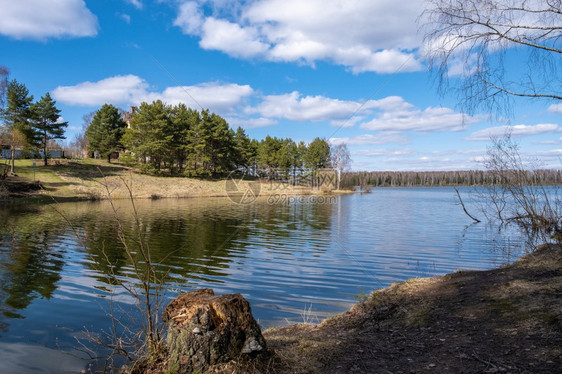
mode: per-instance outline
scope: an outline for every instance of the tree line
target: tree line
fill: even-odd
[[[55,139],[65,139],[65,129],[69,124],[61,120],[60,111],[56,106],[56,101],[47,93],[36,102],[25,85],[14,79],[8,82],[8,70],[0,66],[0,117],[3,121],[0,127],[0,144],[9,146],[11,157],[11,173],[14,174],[14,163],[16,148],[41,150],[45,166],[48,162],[48,144]]]
[[[427,186],[464,186],[485,185],[489,186],[498,185],[507,182],[496,173],[489,170],[466,170],[464,171],[445,171],[405,172],[382,171],[366,172],[348,172],[343,174],[341,183],[343,188],[354,188],[358,186],[363,188],[374,187],[404,187]],[[540,170],[528,170],[528,180],[535,185],[558,185],[562,184],[562,170]]]
[[[325,139],[317,138],[308,144],[302,141],[296,142],[289,138],[280,138],[268,136],[262,140],[250,139],[243,128],[231,129],[224,118],[207,110],[200,111],[189,108],[183,104],[170,105],[158,100],[151,103],[144,102],[130,113],[124,113],[111,104],[105,104],[94,114],[85,132],[89,151],[96,153],[110,162],[113,154],[119,152],[121,161],[140,168],[143,172],[160,175],[179,175],[201,177],[210,177],[223,175],[237,169],[245,171],[257,176],[275,177],[280,173],[287,175],[300,173],[305,169],[316,169],[330,167],[331,154],[330,145]]]

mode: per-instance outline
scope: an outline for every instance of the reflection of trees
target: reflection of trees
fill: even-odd
[[[241,219],[215,216],[204,219],[174,219],[167,219],[161,216],[150,223],[150,232],[175,233],[171,235],[153,235],[150,239],[150,244],[154,260],[167,266],[173,267],[175,273],[182,276],[191,278],[196,274],[201,274],[215,276],[226,275],[219,269],[226,269],[232,261],[231,250],[243,251],[248,241],[249,230]]]
[[[63,255],[52,241],[59,236],[48,229],[40,229],[33,233],[21,234],[2,232],[1,240],[3,252],[1,257],[0,286],[0,310],[5,318],[24,318],[17,312],[26,308],[38,296],[49,299],[56,289],[56,283],[60,278],[60,273],[63,267]],[[7,323],[2,323],[6,327]]]
[[[304,243],[309,239],[315,239],[329,232],[333,206],[329,204],[291,204],[269,205],[264,202],[246,205],[234,205],[228,201],[219,202],[210,199],[197,201],[167,202],[138,202],[141,227],[136,227],[129,206],[124,202],[119,208],[120,219],[128,238],[136,238],[139,230],[149,244],[152,258],[162,273],[170,273],[169,282],[206,277],[224,277],[235,258],[246,256],[247,246],[266,242],[282,246],[294,237]],[[0,208],[0,220],[4,223],[0,230],[0,312],[6,318],[20,318],[18,311],[24,309],[37,297],[49,298],[55,290],[63,265],[61,236],[75,241],[65,219],[52,208],[41,206],[24,207]],[[80,235],[86,251],[92,261],[84,261],[84,265],[95,271],[98,281],[107,282],[105,275],[112,271],[119,276],[127,277],[130,269],[130,262],[117,236],[117,227],[113,213],[105,202],[62,204],[56,208],[62,211]],[[310,246],[315,251],[322,251],[323,246],[317,243]]]
[[[88,262],[87,266],[95,271],[107,274],[111,271],[117,275],[123,273],[122,269],[126,264],[126,255],[124,249],[117,236],[118,229],[115,223],[105,217],[101,217],[97,214],[93,213],[88,215],[86,219],[81,219],[81,231],[82,245],[84,245],[93,262]],[[97,280],[104,281],[108,279],[101,275]]]
[[[203,276],[223,276],[235,257],[243,256],[247,246],[255,242],[251,236],[259,232],[267,231],[272,233],[274,237],[284,237],[289,238],[293,235],[324,235],[330,228],[333,207],[329,204],[289,204],[275,205],[259,204],[214,206],[210,200],[207,205],[200,203],[179,212],[173,212],[173,207],[164,202],[152,203],[149,210],[141,205],[139,212],[141,220],[141,227],[136,227],[131,212],[124,206],[120,206],[121,220],[127,237],[131,239],[131,247],[135,246],[133,239],[138,237],[139,231],[149,245],[152,260],[164,274],[169,272],[172,278],[193,279]],[[87,265],[93,269],[106,273],[111,269],[118,275],[126,275],[129,262],[117,237],[117,229],[113,218],[98,211],[88,213],[90,216],[81,218],[86,247],[95,262]]]
[[[134,249],[136,245],[134,239],[139,237],[139,229],[141,235],[149,245],[152,260],[163,273],[169,271],[175,275],[185,278],[192,278],[199,274],[215,276],[225,275],[217,269],[226,269],[231,261],[229,254],[230,249],[243,250],[249,231],[240,218],[213,216],[203,217],[204,212],[191,212],[184,216],[168,216],[165,210],[160,212],[153,211],[141,217],[141,226],[137,227],[132,216],[125,213],[121,218],[126,237],[130,239],[130,246]],[[106,273],[112,271],[117,275],[125,275],[129,264],[125,251],[117,236],[117,226],[111,218],[98,216],[94,219],[82,219],[84,244],[95,263],[88,263],[89,268]]]
[[[334,205],[330,204],[295,203],[266,205],[262,206],[259,212],[259,220],[256,224],[256,228],[275,234],[269,239],[276,240],[275,238],[282,237],[288,238],[298,236],[306,235],[311,237],[324,236],[329,233]],[[317,245],[316,250],[322,250]]]

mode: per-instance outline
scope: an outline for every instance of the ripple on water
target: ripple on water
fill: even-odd
[[[142,223],[141,235],[147,239],[158,274],[166,277],[165,302],[182,292],[204,287],[214,288],[216,293],[242,293],[251,303],[254,314],[264,326],[319,320],[347,309],[359,296],[408,278],[442,274],[459,269],[487,269],[517,258],[521,253],[522,239],[513,231],[500,232],[483,224],[474,225],[454,203],[454,190],[445,188],[423,189],[375,189],[372,194],[340,196],[334,204],[314,204],[270,205],[265,202],[240,206],[223,199],[139,201],[137,206]],[[74,225],[72,229],[48,209],[38,208],[31,210],[15,207],[2,216],[8,220],[0,230],[0,301],[5,309],[0,317],[1,336],[0,344],[8,344],[0,351],[11,352],[6,362],[0,355],[0,368],[20,368],[22,373],[34,372],[35,363],[25,366],[29,356],[36,353],[37,361],[50,365],[53,360],[45,358],[57,344],[72,345],[85,326],[99,330],[108,327],[107,310],[112,301],[125,308],[134,306],[134,299],[123,289],[109,286],[106,274],[111,267],[122,280],[135,279],[135,272],[118,239],[112,212],[106,202],[61,204],[60,208]],[[138,236],[127,202],[118,202],[120,218],[130,240]],[[64,365],[74,371],[74,361]],[[28,347],[25,339],[32,339]]]

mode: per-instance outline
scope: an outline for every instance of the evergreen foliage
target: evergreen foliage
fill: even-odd
[[[24,83],[19,83],[14,79],[8,85],[6,91],[5,107],[1,108],[0,115],[3,121],[2,132],[5,134],[3,138],[7,140],[11,150],[11,173],[15,174],[14,165],[15,153],[16,147],[24,147],[28,145],[30,140],[34,139],[34,133],[30,123],[33,117],[32,107],[33,97],[29,95],[29,91]]]
[[[110,162],[112,153],[122,149],[121,139],[127,126],[124,120],[122,119],[118,109],[114,106],[110,104],[105,104],[97,111],[86,131],[86,135],[88,139],[89,149],[90,152],[98,152],[101,157],[107,157],[108,162]]]
[[[326,140],[318,138],[311,144],[312,152],[303,141],[297,144],[294,140],[267,136],[264,140],[259,141],[249,138],[243,128],[231,129],[224,118],[207,110],[198,111],[188,108],[183,104],[173,106],[167,105],[160,100],[149,103],[142,103],[132,116],[129,127],[125,131],[122,141],[124,147],[127,151],[125,158],[129,162],[132,158],[143,172],[161,175],[183,175],[193,177],[213,177],[222,176],[236,170],[256,176],[266,176],[272,178],[295,176],[302,173],[305,166],[311,169],[315,169],[329,166],[330,148]]]
[[[48,166],[48,152],[47,147],[49,140],[56,139],[65,139],[65,129],[68,125],[68,122],[59,121],[60,115],[60,111],[56,106],[56,102],[51,97],[49,93],[46,93],[41,99],[41,100],[31,106],[32,116],[33,116],[32,127],[34,131],[32,131],[33,143],[38,145],[43,151],[44,164]]]

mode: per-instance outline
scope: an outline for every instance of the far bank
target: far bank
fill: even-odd
[[[31,202],[35,203],[91,200],[114,199],[134,198],[139,199],[218,197],[230,197],[235,203],[246,202],[260,197],[276,195],[280,198],[287,196],[335,193],[347,193],[351,191],[333,191],[323,188],[314,188],[306,185],[296,186],[286,183],[256,179],[241,178],[237,175],[231,175],[220,178],[198,178],[154,176],[141,173],[135,169],[116,162],[109,163],[105,161],[90,159],[80,160],[52,160],[47,167],[36,160],[16,160],[16,176],[8,176],[4,181],[0,181],[0,202],[16,203]]]

